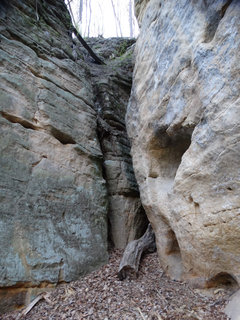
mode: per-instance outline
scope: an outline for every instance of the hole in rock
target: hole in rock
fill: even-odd
[[[226,11],[232,2],[234,0],[228,0],[224,6],[222,7],[221,12],[221,20],[223,18],[226,12]]]
[[[51,133],[57,140],[63,144],[76,144],[76,141],[69,135],[57,129],[52,127],[50,131],[51,131]]]
[[[177,172],[182,161],[182,158],[188,149],[191,143],[191,139],[193,128],[178,127],[174,126],[171,131],[167,126],[158,127],[156,126],[153,130],[151,138],[148,145],[149,166],[148,177],[153,179],[148,179],[148,185],[151,190],[153,196],[153,200],[159,203],[158,207],[161,212],[161,206],[168,205],[163,203],[169,201],[168,194],[172,192]],[[177,280],[181,280],[183,269],[181,251],[177,237],[174,231],[171,227],[167,217],[162,213],[159,224],[161,227],[160,233],[157,239],[157,243],[159,254],[162,259],[162,263],[164,268],[171,277]]]
[[[207,282],[207,286],[208,288],[219,287],[223,287],[221,286],[232,288],[238,287],[238,284],[236,280],[230,274],[225,272],[221,272],[216,275],[209,280]]]
[[[190,195],[188,199],[191,204],[193,201],[193,199],[191,195]]]
[[[194,206],[195,212],[196,214],[200,214],[200,207],[199,203],[195,202],[194,201]]]
[[[149,153],[151,157],[150,164],[149,173],[149,177],[154,178],[161,178],[161,183],[160,188],[163,188],[167,191],[172,184],[174,180],[179,166],[182,160],[183,155],[189,147],[191,142],[191,135],[186,134],[180,135],[176,137],[168,137],[166,133],[163,133],[153,139],[150,143],[150,151]]]
[[[180,280],[182,276],[183,267],[182,264],[182,259],[181,252],[178,240],[175,233],[169,225],[163,219],[162,224],[162,229],[161,240],[158,239],[158,248],[159,252],[162,257],[163,261],[163,265],[164,269],[166,269],[168,274],[174,279],[176,280]]]
[[[179,254],[180,256],[180,250],[178,242],[175,234],[173,230],[171,228],[168,233],[168,245],[166,249],[166,252],[168,255],[173,254]]]

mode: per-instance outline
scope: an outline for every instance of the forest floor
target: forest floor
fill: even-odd
[[[223,311],[228,299],[229,291],[222,289],[215,289],[212,296],[206,295],[202,291],[190,288],[186,283],[171,280],[164,274],[159,265],[156,253],[149,254],[145,255],[141,263],[138,279],[119,281],[117,277],[118,268],[123,251],[115,250],[110,253],[109,263],[98,270],[93,272],[77,281],[66,284],[59,285],[56,289],[46,294],[45,299],[40,300],[25,316],[21,316],[21,310],[5,314],[2,319],[7,320],[25,319],[44,320],[57,319],[88,320],[183,320],[187,319],[192,320],[226,320],[228,318]]]

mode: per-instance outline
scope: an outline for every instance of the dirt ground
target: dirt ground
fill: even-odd
[[[132,280],[118,281],[117,272],[121,257],[123,252],[119,250],[111,251],[109,263],[98,270],[77,281],[58,286],[56,289],[47,294],[45,299],[41,299],[29,312],[26,316],[21,316],[21,311],[17,311],[4,315],[1,319],[7,320],[26,319],[35,319],[48,320],[52,319],[93,320],[97,319],[104,320],[178,320],[188,319],[193,320],[224,320],[229,318],[223,312],[225,306],[230,292],[222,288],[214,289],[212,296],[206,295],[199,290],[190,288],[186,283],[170,280],[163,272],[159,265],[156,253],[149,254],[144,257],[141,263],[138,279]]]

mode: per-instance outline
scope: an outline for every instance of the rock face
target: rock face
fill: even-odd
[[[160,262],[169,275],[176,279],[188,279],[199,285],[213,286],[217,283],[227,281],[240,283],[240,200],[239,196],[240,170],[239,158],[240,150],[240,101],[239,97],[240,87],[239,51],[240,43],[240,2],[236,1],[168,1],[152,0],[141,2],[146,11],[141,11],[141,32],[136,45],[136,61],[132,91],[127,116],[127,129],[132,142],[133,163],[144,207],[155,232]]]
[[[130,91],[130,83],[120,91],[119,95],[124,95],[118,106],[111,103],[117,93],[109,93],[110,100],[103,106],[103,111],[99,114],[99,103],[95,90],[107,100],[107,94],[99,89],[102,85],[99,74],[106,75],[111,66],[102,66],[96,67],[87,61],[91,59],[82,51],[77,52],[77,43],[69,36],[70,19],[64,1],[20,1],[14,0],[9,3],[2,0],[0,11],[0,69],[1,73],[0,90],[0,252],[0,311],[9,310],[9,306],[25,304],[30,295],[41,289],[60,282],[73,280],[107,262],[109,193],[111,193],[110,200],[111,215],[121,214],[122,223],[119,227],[120,240],[114,241],[116,246],[123,246],[141,231],[132,225],[142,211],[129,154],[130,147],[124,131],[124,119],[127,97]],[[106,146],[108,156],[103,154],[103,144],[107,144],[107,140],[98,135],[106,135],[98,125],[106,118],[109,125],[116,129],[110,140],[117,141],[113,148],[119,149],[115,155],[110,145]],[[125,76],[119,74],[114,79],[122,79],[120,85],[124,86]],[[107,84],[106,91],[111,90],[111,85]],[[94,83],[97,74],[99,83]],[[115,80],[115,88],[119,85]],[[138,227],[143,228],[140,222]]]
[[[1,182],[0,255],[1,259],[0,280],[0,287],[37,286],[41,283],[57,283],[63,281],[69,281],[107,262],[107,195],[106,184],[102,176],[101,151],[97,136],[96,112],[93,107],[94,103],[93,91],[86,66],[77,67],[67,50],[71,50],[71,40],[63,23],[67,21],[65,16],[67,12],[65,6],[58,0],[56,7],[47,2],[38,8],[39,22],[35,16],[34,1],[29,1],[28,6],[19,1],[13,1],[11,7],[6,8],[6,16],[2,17],[1,30],[1,109],[0,114]],[[16,304],[24,303],[24,294],[20,297]],[[58,10],[59,16],[50,15],[52,10]],[[45,21],[45,17],[56,20]]]
[[[110,224],[110,228],[109,237],[115,247],[124,249],[129,241],[139,238],[144,232],[147,227],[148,222],[139,197],[139,192],[132,166],[132,160],[130,154],[130,144],[126,133],[125,120],[126,107],[128,102],[131,89],[132,77],[132,48],[133,40],[114,38],[110,40],[98,39],[93,38],[90,43],[95,50],[105,58],[115,56],[116,59],[109,61],[109,68],[91,68],[91,70],[95,91],[95,104],[98,114],[98,134],[101,147],[103,154],[103,171],[107,184],[109,204],[109,209],[108,216]],[[103,47],[105,52],[101,52]]]

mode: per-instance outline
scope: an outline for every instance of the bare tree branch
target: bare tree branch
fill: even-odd
[[[115,18],[116,22],[116,26],[118,26],[121,38],[123,36],[122,33],[120,21],[119,17],[116,11],[115,6],[113,2],[113,0],[111,0],[111,2]],[[116,28],[117,30],[117,27]]]
[[[105,64],[93,51],[82,37],[78,31],[77,32],[77,28],[76,30],[77,25],[74,18],[70,2],[70,0],[68,0],[68,5],[70,13],[71,14],[74,26],[72,26],[72,31],[83,46],[89,53],[96,63],[101,65]]]
[[[105,65],[105,64],[93,51],[85,41],[76,29],[77,28],[73,28],[73,30],[72,30],[75,35],[80,42],[83,46],[89,53],[96,63],[101,65]]]
[[[129,23],[130,33],[130,37],[133,37],[133,19],[132,4],[132,0],[129,0]]]

